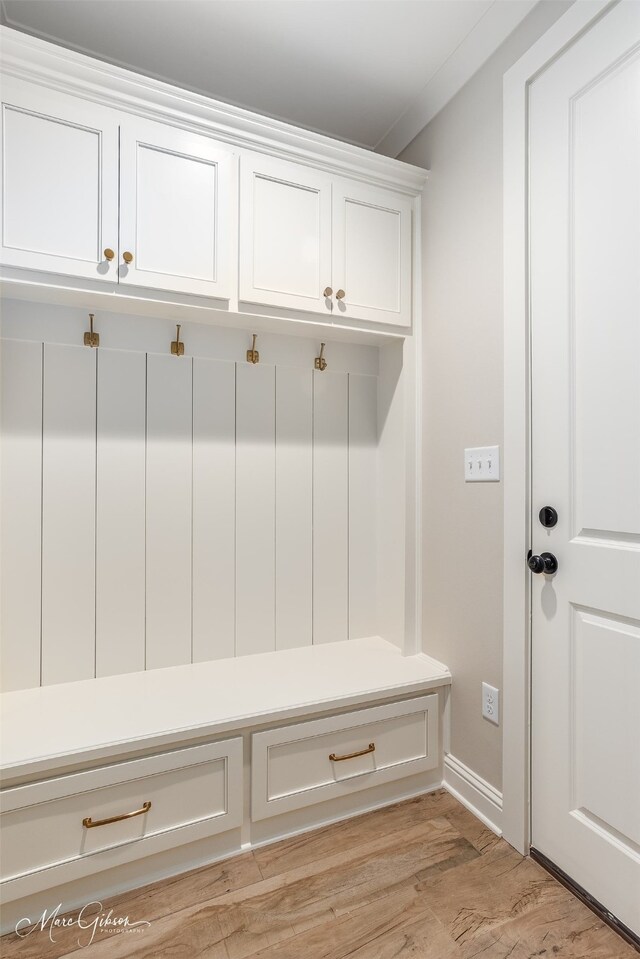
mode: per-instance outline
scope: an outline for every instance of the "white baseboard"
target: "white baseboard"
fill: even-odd
[[[483,779],[475,772],[451,754],[445,754],[443,786],[449,792],[497,835],[502,836],[502,793]]]

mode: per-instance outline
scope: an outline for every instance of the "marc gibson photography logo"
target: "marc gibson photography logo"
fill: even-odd
[[[122,916],[115,914],[111,908],[106,913],[101,902],[94,901],[84,905],[76,914],[72,913],[61,915],[62,903],[58,904],[52,911],[45,909],[40,917],[35,920],[25,916],[16,923],[15,933],[23,939],[33,935],[46,933],[52,943],[57,941],[56,936],[61,930],[77,928],[78,932],[78,946],[87,946],[93,943],[97,935],[110,935],[126,933],[141,933],[152,924],[146,920],[131,920],[128,915]]]

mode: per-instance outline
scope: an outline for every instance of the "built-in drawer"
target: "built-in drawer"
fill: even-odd
[[[257,820],[352,793],[434,768],[439,762],[438,713],[438,694],[431,694],[419,698],[361,710],[254,734],[252,738],[252,819]]]
[[[242,739],[235,738],[227,741],[187,748],[4,790],[0,796],[2,852],[1,875],[4,892],[17,883],[23,886],[22,878],[83,860],[91,860],[90,872],[240,826],[242,821]],[[79,871],[66,869],[66,875],[75,876]]]

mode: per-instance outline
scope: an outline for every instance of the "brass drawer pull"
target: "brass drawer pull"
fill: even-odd
[[[360,751],[340,756],[333,753],[329,756],[330,761],[341,761],[348,760],[369,754],[375,752],[375,743],[370,743],[368,747]]]
[[[135,817],[143,814],[150,810],[152,804],[150,801],[146,801],[140,809],[131,812],[100,820],[94,821],[89,817],[82,820],[82,825],[87,828],[92,828],[110,824]]]

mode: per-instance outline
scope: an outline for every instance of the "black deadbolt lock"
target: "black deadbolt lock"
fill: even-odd
[[[555,527],[558,521],[558,513],[552,506],[544,506],[539,513],[539,520],[543,527],[547,528],[551,528]]]

